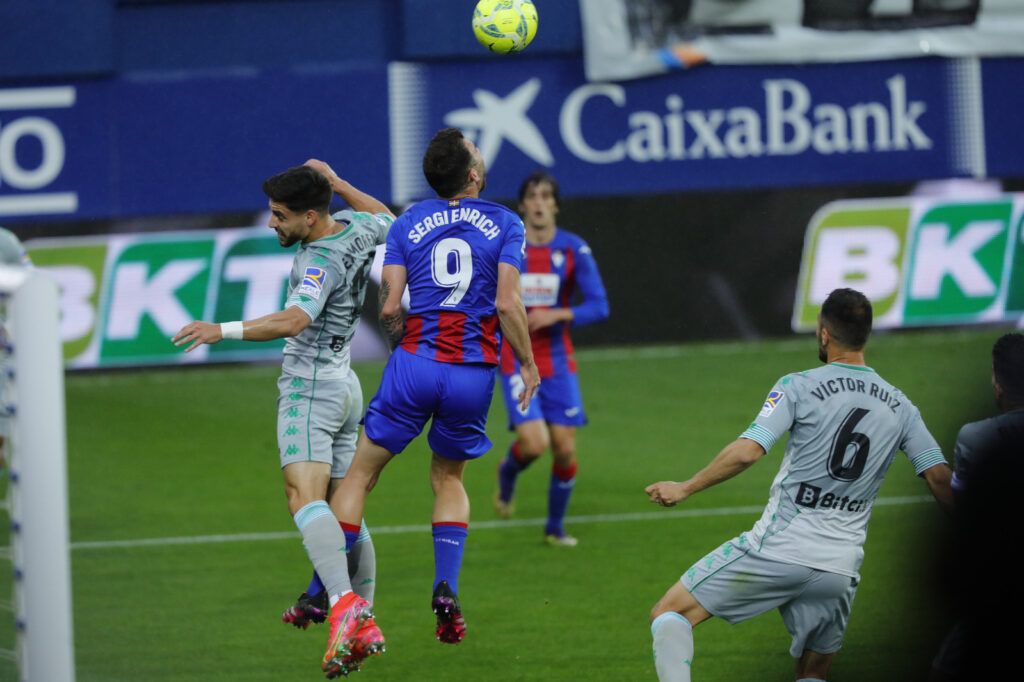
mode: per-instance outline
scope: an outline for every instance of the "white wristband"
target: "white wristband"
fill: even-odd
[[[221,323],[220,326],[223,339],[228,340],[239,340],[243,339],[243,321],[233,321],[231,322]]]

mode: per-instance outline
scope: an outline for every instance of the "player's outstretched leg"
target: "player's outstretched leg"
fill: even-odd
[[[348,555],[350,578],[354,591],[372,606],[374,602],[376,565],[375,547],[364,520],[358,540],[353,544]]]
[[[514,512],[513,498],[518,475],[535,460],[522,457],[520,441],[516,440],[510,447],[505,457],[500,461],[497,472],[498,484],[498,489],[495,496],[495,511],[500,518],[510,518]]]
[[[691,664],[694,653],[693,628],[712,616],[689,592],[678,580],[667,591],[651,611],[651,628],[656,670],[660,682],[691,682]]]
[[[326,619],[329,609],[328,593],[321,583],[318,590],[312,583],[310,587],[298,597],[296,603],[285,610],[282,615],[282,621],[301,629],[306,629],[312,623],[323,623]],[[315,582],[320,583],[319,579],[314,571]]]
[[[437,618],[436,638],[443,643],[459,643],[465,635],[466,628],[457,597],[458,581],[465,542],[468,535],[468,525],[460,522],[435,522],[432,527],[435,550],[435,577],[432,601],[432,608]]]
[[[458,644],[464,638],[466,631],[466,626],[457,597],[446,581],[443,580],[437,583],[432,596],[431,607],[437,619],[436,637],[441,643]]]
[[[568,466],[560,466],[556,463],[553,465],[549,487],[548,504],[548,516],[545,528],[546,543],[557,546],[573,547],[578,544],[578,540],[565,532],[564,525],[564,519],[568,505],[575,483],[577,464],[574,458]]]
[[[466,539],[468,535],[469,501],[462,482],[465,461],[449,459],[434,453],[431,466],[431,483],[435,496],[432,531],[434,543],[435,576],[431,606],[437,618],[436,638],[441,642],[456,644],[465,637],[466,627],[457,596],[458,582]]]
[[[348,592],[332,604],[328,620],[330,631],[327,649],[323,658],[321,667],[329,680],[359,670],[362,662],[367,656],[384,653],[384,638],[374,620],[372,611],[368,603],[353,592]]]
[[[651,627],[656,671],[660,682],[691,682],[691,665],[694,651],[692,627],[684,617],[675,612],[665,612],[653,620]]]
[[[518,475],[527,468],[548,449],[549,441],[547,426],[542,419],[531,419],[516,425],[516,439],[510,447],[508,452],[498,465],[498,489],[495,495],[495,511],[500,518],[510,518],[514,510],[513,498]]]

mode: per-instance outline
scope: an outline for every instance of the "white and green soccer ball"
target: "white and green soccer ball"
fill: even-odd
[[[479,0],[474,11],[472,23],[475,36],[479,42],[493,52],[503,54],[522,51],[527,47],[536,35],[538,24],[538,16],[536,8],[531,0]]]

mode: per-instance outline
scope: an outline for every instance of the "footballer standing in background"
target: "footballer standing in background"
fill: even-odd
[[[1024,591],[1016,577],[1003,570],[986,570],[984,575],[965,572],[964,562],[974,557],[983,557],[1007,541],[1007,525],[1019,517],[1019,471],[1024,453],[1024,334],[1015,332],[1002,335],[993,345],[991,385],[999,415],[966,424],[959,431],[955,445],[952,483],[956,504],[956,540],[948,547],[943,567],[947,579],[944,584],[956,584],[956,589],[951,591],[953,609],[960,619],[947,637],[933,663],[932,681],[988,679],[1000,676],[1005,670],[1005,661],[993,652],[1011,650],[1019,638],[1016,621],[1024,600]]]
[[[257,319],[216,324],[196,321],[184,326],[172,340],[187,351],[226,339],[258,341],[286,338],[279,387],[277,437],[288,505],[316,573],[309,588],[284,615],[285,621],[304,628],[311,620],[323,622],[330,605],[358,588],[363,605],[358,652],[329,646],[321,667],[330,673],[359,669],[349,662],[383,650],[383,641],[369,611],[375,576],[375,555],[366,526],[358,519],[356,542],[346,550],[346,539],[326,499],[347,471],[355,451],[363,405],[361,385],[350,365],[350,344],[360,317],[376,247],[383,243],[394,216],[383,203],[351,186],[322,161],[310,160],[303,166],[291,168],[266,180],[263,185],[271,213],[269,227],[276,232],[282,248],[300,242],[292,267],[284,309]],[[328,213],[333,189],[354,210]]]
[[[865,295],[851,289],[835,289],[822,304],[816,333],[822,367],[786,375],[774,385],[754,422],[689,481],[655,483],[644,489],[652,502],[669,507],[743,472],[766,454],[783,434],[790,434],[765,510],[752,529],[721,545],[689,568],[651,609],[653,644],[657,674],[662,682],[689,682],[694,651],[693,628],[715,615],[735,625],[777,607],[792,638],[790,653],[797,661],[795,678],[802,682],[826,680],[834,654],[841,647],[857,587],[867,529],[875,498],[898,449],[904,452],[939,504],[947,510],[952,507],[951,470],[916,408],[907,397],[865,364],[864,351],[872,325],[872,307]]]
[[[499,327],[521,364],[522,393],[519,401],[525,407],[541,382],[529,342],[527,319],[520,292],[520,271],[525,241],[522,221],[504,206],[478,198],[485,186],[486,168],[479,149],[456,128],[446,128],[434,135],[423,157],[423,174],[439,198],[417,202],[397,219],[388,234],[382,281],[380,319],[393,349],[378,390],[368,407],[354,461],[331,501],[350,543],[357,539],[365,501],[384,467],[432,422],[427,438],[432,454],[430,480],[435,500],[432,515],[435,572],[431,605],[437,624],[434,636],[443,643],[457,644],[465,637],[466,627],[458,597],[458,582],[469,523],[469,500],[463,485],[465,463],[483,455],[492,447],[485,430],[499,356]],[[361,607],[356,596],[331,608],[331,622],[347,623]],[[335,646],[347,649],[351,626],[339,626]],[[408,284],[410,299],[408,317],[404,315],[400,299]]]
[[[523,301],[526,306],[533,353],[544,385],[534,401],[524,410],[517,399],[523,388],[516,359],[507,343],[503,343],[500,370],[510,429],[514,429],[516,437],[498,468],[498,490],[495,497],[495,508],[500,517],[509,518],[513,511],[513,499],[517,477],[550,447],[553,457],[548,496],[548,514],[544,532],[546,543],[557,546],[575,546],[578,540],[564,531],[564,519],[577,474],[576,430],[587,423],[577,376],[570,328],[602,321],[610,315],[606,292],[590,248],[582,238],[557,226],[556,221],[560,208],[559,186],[554,176],[538,170],[526,178],[520,188],[518,209],[526,228],[526,250],[522,278]]]

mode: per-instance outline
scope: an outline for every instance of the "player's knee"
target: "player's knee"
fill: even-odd
[[[315,486],[294,483],[286,483],[285,488],[285,492],[288,505],[290,511],[293,515],[301,508],[317,500],[324,500],[324,493],[315,490]]]
[[[518,453],[522,460],[531,461],[537,459],[547,450],[549,443],[546,435],[538,435],[532,434],[527,436],[521,435],[518,439],[519,448]]]
[[[555,463],[560,466],[570,466],[575,460],[576,456],[575,442],[569,441],[570,442],[555,440],[552,445],[552,451]]]
[[[833,654],[822,654],[809,650],[805,650],[797,663],[796,679],[804,679],[827,680],[833,656]]]
[[[566,465],[570,464],[575,457],[576,452],[575,437],[575,429],[553,428],[551,435],[551,448],[556,461],[561,464]]]
[[[463,475],[465,462],[460,460],[449,460],[435,454],[433,458],[430,473],[430,478],[431,484],[435,492],[444,487],[453,485],[462,486]]]

